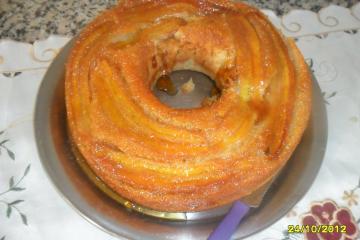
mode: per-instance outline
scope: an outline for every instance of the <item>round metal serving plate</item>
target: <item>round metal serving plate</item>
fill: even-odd
[[[106,195],[93,184],[78,165],[72,152],[67,134],[64,94],[64,85],[65,63],[74,41],[70,41],[56,57],[45,75],[37,96],[34,122],[35,134],[39,155],[44,168],[53,184],[65,200],[86,219],[98,227],[112,234],[133,239],[206,239],[220,220],[219,218],[210,218],[200,221],[171,221],[147,216],[127,209]],[[322,162],[327,142],[327,119],[325,106],[321,96],[321,92],[318,83],[313,79],[313,103],[312,116],[308,127],[300,143],[287,164],[266,194],[260,206],[252,210],[242,222],[233,236],[234,239],[239,239],[255,233],[267,227],[285,215],[302,197],[310,187],[317,174]],[[204,216],[223,212],[223,208],[218,211],[197,213]],[[188,213],[188,216],[193,216],[193,213]]]

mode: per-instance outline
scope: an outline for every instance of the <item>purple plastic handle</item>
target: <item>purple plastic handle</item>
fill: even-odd
[[[221,222],[211,234],[208,239],[209,240],[226,240],[230,239],[233,233],[234,233],[243,217],[249,212],[250,208],[249,206],[244,203],[240,201],[235,201],[231,209],[230,210]]]

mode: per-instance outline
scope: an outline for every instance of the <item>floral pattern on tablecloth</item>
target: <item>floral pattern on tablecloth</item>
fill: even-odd
[[[21,185],[30,171],[31,164],[26,166],[24,172],[20,174],[22,175],[17,177],[13,176],[10,177],[8,183],[8,187],[1,192],[0,193],[0,205],[6,208],[6,217],[9,218],[16,214],[23,224],[27,226],[27,217],[25,213],[20,209],[22,208],[18,206],[26,200],[16,198],[18,197],[10,199],[6,198],[8,193],[13,192],[19,192],[27,189]],[[5,130],[2,131],[0,131],[0,157],[3,155],[7,155],[8,160],[15,161],[16,157],[14,152],[6,144],[11,140],[6,138],[6,134]],[[0,240],[5,240],[7,236],[2,236]],[[1,157],[4,158],[6,157]]]
[[[359,231],[357,226],[357,222],[354,218],[350,209],[338,206],[334,201],[330,200],[325,200],[321,202],[315,202],[311,204],[310,211],[302,216],[301,224],[304,226],[309,226],[309,228],[305,234],[307,240],[318,240],[325,239],[338,240],[343,239],[348,240],[352,240],[356,239],[359,235]]]
[[[352,212],[351,207],[357,207],[359,198],[355,191],[360,191],[360,177],[356,186],[348,190],[344,190],[341,199],[345,201],[345,206],[340,206],[333,200],[327,199],[317,202],[315,201],[310,204],[308,208],[308,212],[302,213],[299,215],[297,207],[295,207],[285,216],[288,218],[297,217],[298,219],[297,225],[292,225],[291,232],[289,232],[289,228],[283,231],[283,236],[281,240],[301,239],[305,238],[307,240],[352,240],[359,239],[360,235],[360,216],[355,217]],[[294,227],[297,227],[298,232],[294,232]],[[303,233],[299,232],[303,231]]]
[[[350,208],[358,205],[359,196],[355,193],[360,189],[360,177],[356,186],[351,189],[343,191],[342,198],[345,202],[347,206],[340,206],[333,200],[327,199],[317,202],[312,202],[309,207],[309,211],[298,215],[296,207],[289,212],[286,217],[290,218],[293,217],[298,217],[299,219],[298,231],[305,231],[304,235],[305,239],[312,240],[352,240],[360,238],[359,231],[360,217],[355,218]],[[288,230],[284,230],[284,239],[299,238],[303,234],[293,233],[289,233]],[[291,236],[291,234],[298,234],[295,236]]]

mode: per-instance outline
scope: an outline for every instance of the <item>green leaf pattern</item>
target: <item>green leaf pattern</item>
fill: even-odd
[[[330,93],[326,92],[322,92],[323,102],[324,100],[325,104],[330,105],[329,101],[328,100],[336,96],[337,95],[337,91],[334,91]]]
[[[0,207],[2,204],[5,208],[5,214],[7,218],[12,217],[14,212],[19,216],[21,221],[24,225],[28,225],[28,220],[26,214],[21,211],[19,207],[25,201],[21,199],[16,199],[9,201],[4,199],[3,196],[10,192],[19,192],[27,189],[21,185],[26,177],[29,173],[31,168],[31,164],[28,164],[20,177],[10,176],[8,183],[8,188],[0,193]],[[0,131],[0,157],[2,153],[6,152],[7,157],[14,161],[15,159],[15,154],[6,144],[10,142],[10,139],[1,139],[4,135],[5,131]],[[6,236],[5,235],[0,238],[0,240],[5,240]]]
[[[9,158],[12,158],[10,159],[15,160],[15,153],[6,146],[6,142],[7,143],[11,140],[7,139],[4,139],[6,140],[1,140],[0,143],[0,155],[2,154],[2,150],[5,150]],[[4,134],[5,131],[1,131],[0,134],[0,135]]]

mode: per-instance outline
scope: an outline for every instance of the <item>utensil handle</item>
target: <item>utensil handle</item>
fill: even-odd
[[[235,231],[237,227],[242,219],[248,212],[250,208],[247,204],[243,203],[240,201],[235,201],[231,209],[230,210],[221,222],[211,234],[208,239],[209,240],[225,240],[230,239],[232,235]]]

